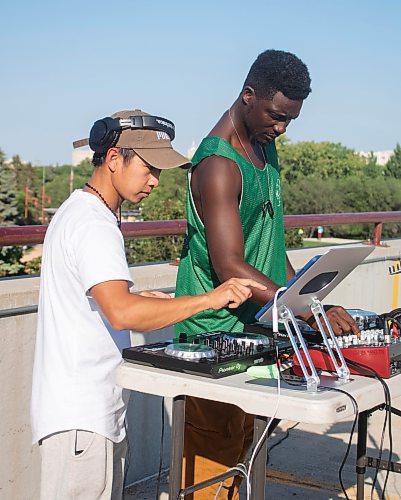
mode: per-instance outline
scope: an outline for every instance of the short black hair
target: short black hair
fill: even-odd
[[[130,160],[134,157],[136,153],[133,149],[123,148],[117,148],[119,149],[119,153],[121,154],[123,158],[123,162],[125,165],[130,162]],[[106,160],[107,151],[104,153],[94,153],[93,157],[91,162],[94,167],[100,167]]]
[[[310,85],[311,81],[307,66],[295,55],[288,52],[277,50],[267,50],[260,54],[252,65],[244,83],[244,87],[249,86],[253,88],[257,97],[264,99],[272,99],[275,94],[280,91],[289,99],[294,100],[303,100],[308,96],[311,91]]]

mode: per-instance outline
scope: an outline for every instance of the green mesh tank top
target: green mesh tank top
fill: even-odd
[[[196,165],[208,156],[216,155],[228,158],[236,163],[242,174],[242,190],[239,207],[240,217],[243,231],[245,260],[280,286],[286,283],[286,260],[281,189],[278,160],[274,143],[267,145],[265,151],[268,162],[262,170],[256,169],[224,139],[217,137],[206,137],[201,143],[192,160],[193,165],[188,174],[188,183],[186,209],[187,213],[187,229],[179,266],[176,289],[176,296],[201,294],[218,286],[220,282],[211,264],[206,242],[204,226],[198,215],[190,190],[191,176]],[[182,332],[189,334],[215,330],[239,332],[244,330],[244,324],[255,321],[254,315],[261,308],[253,302],[248,301],[237,309],[206,310],[176,325],[175,329],[176,335]],[[270,217],[268,213],[263,217],[262,205],[267,199],[267,193],[274,210],[274,218]],[[257,174],[263,194],[263,196],[255,178]]]

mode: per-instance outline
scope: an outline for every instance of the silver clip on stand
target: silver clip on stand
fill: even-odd
[[[327,317],[322,304],[317,298],[313,298],[313,302],[310,307],[315,319],[318,328],[336,371],[338,378],[344,382],[348,381],[350,377],[350,372],[347,366],[341,350]],[[341,363],[339,364],[329,343],[328,338],[321,322],[322,317],[329,333],[338,357]]]
[[[281,322],[285,324],[284,325],[295,353],[299,361],[307,386],[307,391],[316,392],[320,383],[320,379],[313,363],[304,339],[299,328],[297,321],[291,309],[289,309],[286,305],[282,305],[277,312]],[[291,324],[295,331],[298,339],[309,365],[311,373],[309,373],[302,357],[293,333],[291,328]]]

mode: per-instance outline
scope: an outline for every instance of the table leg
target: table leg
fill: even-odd
[[[252,471],[251,486],[252,496],[252,500],[264,500],[265,496],[266,467],[267,448],[267,437],[260,448],[255,459]],[[267,426],[268,417],[256,416],[255,414],[254,441],[254,445],[258,442]]]
[[[173,500],[177,499],[181,488],[184,439],[185,409],[185,396],[177,396],[173,398],[172,413],[171,449],[169,481],[169,498]]]
[[[366,454],[367,432],[367,423],[368,415],[366,411],[364,411],[359,414],[358,421],[357,453],[356,471],[357,475],[357,500],[364,500],[364,487],[366,467]]]

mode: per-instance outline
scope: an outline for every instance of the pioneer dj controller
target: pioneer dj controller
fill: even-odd
[[[225,332],[219,331],[202,333],[192,336],[180,335],[179,339],[123,349],[123,357],[126,361],[182,372],[195,374],[207,377],[219,378],[246,371],[250,366],[275,363],[275,350],[271,341],[267,336],[259,334]]]

